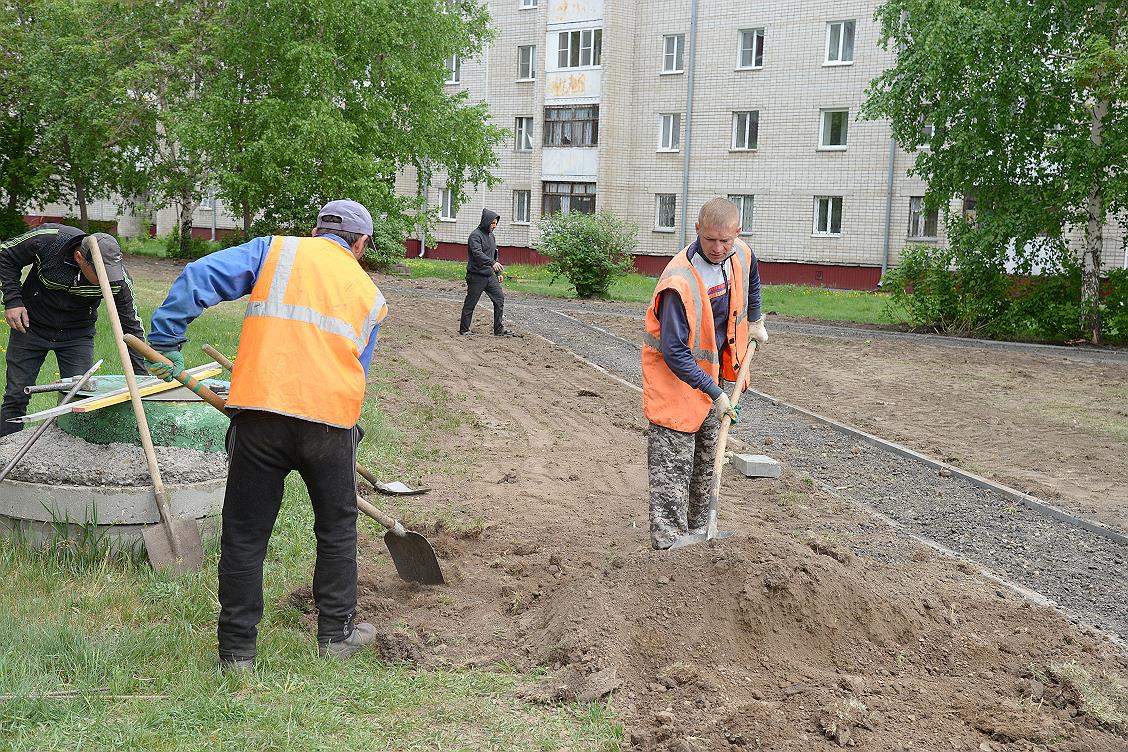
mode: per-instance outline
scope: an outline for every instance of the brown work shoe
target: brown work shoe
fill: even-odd
[[[319,643],[319,656],[326,658],[334,658],[340,660],[344,660],[349,658],[359,651],[374,644],[375,640],[375,627],[369,623],[357,623],[347,637],[342,640]]]

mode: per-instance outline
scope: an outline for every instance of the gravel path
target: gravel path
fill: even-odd
[[[761,445],[767,436],[773,443],[765,450],[798,471],[808,473],[819,485],[844,498],[888,516],[908,530],[971,559],[1001,577],[1033,590],[1062,607],[1070,615],[1122,639],[1128,639],[1128,547],[1077,527],[1038,514],[993,491],[981,489],[959,478],[937,476],[937,471],[804,419],[785,407],[761,401],[745,408],[755,416],[735,429],[734,435],[751,445]],[[641,384],[639,349],[636,344],[542,304],[512,303],[507,304],[507,314],[515,324],[550,340],[637,386]]]

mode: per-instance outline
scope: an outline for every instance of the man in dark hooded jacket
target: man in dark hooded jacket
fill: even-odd
[[[473,312],[483,292],[491,299],[494,309],[494,334],[498,336],[510,336],[512,333],[505,329],[503,323],[504,294],[499,279],[505,268],[499,261],[496,238],[493,232],[498,223],[499,214],[485,208],[479,225],[468,237],[468,261],[466,275],[467,290],[460,321],[459,333],[464,336],[469,336]]]

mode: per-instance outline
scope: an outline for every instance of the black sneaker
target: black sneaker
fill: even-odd
[[[331,658],[342,660],[349,658],[362,649],[373,645],[375,641],[375,627],[369,623],[360,623],[355,625],[349,636],[342,640],[319,643],[319,655],[324,658]]]
[[[499,332],[494,332],[494,336],[515,337],[519,337],[520,335],[513,331],[509,330],[503,330]]]

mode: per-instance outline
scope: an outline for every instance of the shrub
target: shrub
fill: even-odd
[[[1110,271],[1107,281],[1107,294],[1103,300],[1102,313],[1102,331],[1107,341],[1111,343],[1128,344],[1128,269],[1121,268]]]
[[[186,248],[182,248],[179,233],[174,231],[164,238],[166,256],[173,259],[192,260],[202,257],[218,249],[218,244],[202,238],[190,237]]]
[[[397,216],[389,215],[383,218],[375,216],[372,241],[374,247],[366,250],[360,261],[364,267],[385,271],[397,262],[405,259],[405,239],[412,231],[412,219],[401,215]]]
[[[616,279],[626,274],[632,267],[630,253],[636,245],[637,233],[636,227],[607,212],[588,214],[570,212],[550,215],[541,225],[541,238],[536,250],[551,259],[548,268],[553,275],[553,281],[560,276],[567,278],[580,298],[606,296],[611,285]]]

